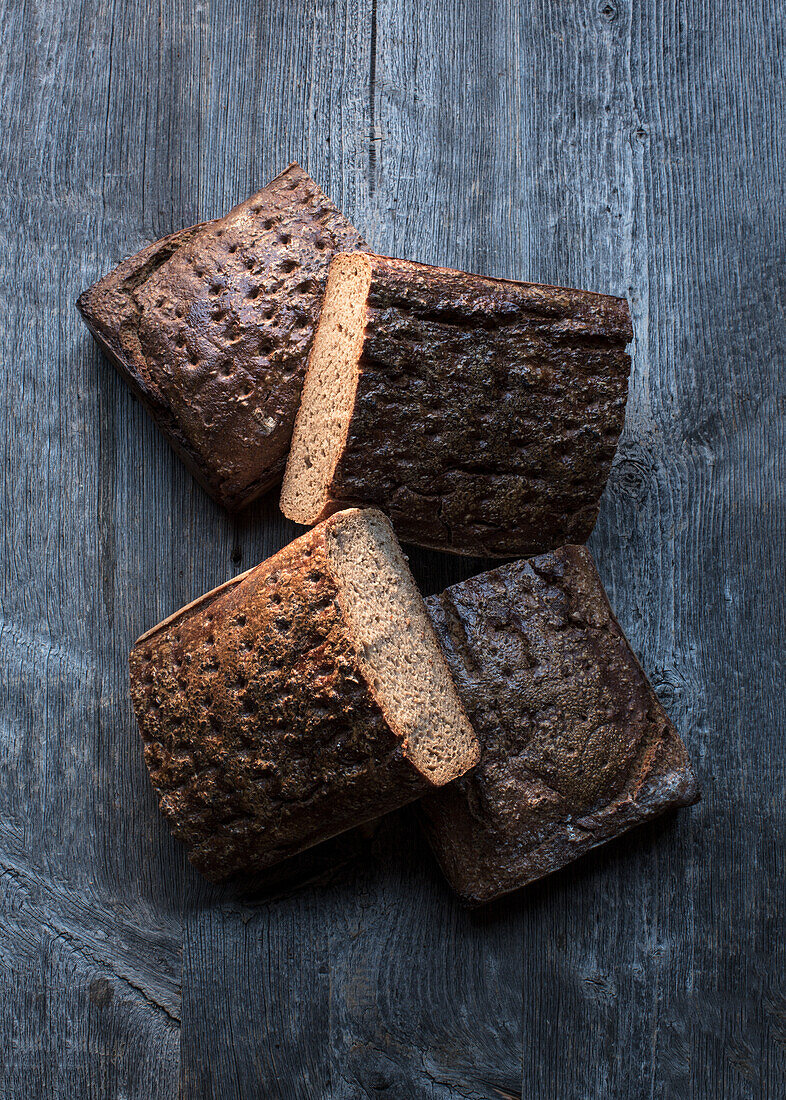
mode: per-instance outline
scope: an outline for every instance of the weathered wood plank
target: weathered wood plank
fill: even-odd
[[[184,478],[88,339],[72,305],[79,291],[145,237],[151,203],[146,174],[152,162],[177,162],[189,201],[195,205],[197,155],[169,150],[170,136],[149,126],[145,97],[161,76],[160,49],[189,24],[165,15],[152,28],[143,6],[43,3],[3,5],[1,176],[4,237],[2,286],[4,386],[2,623],[0,629],[3,668],[0,855],[5,971],[0,1001],[9,1047],[2,1060],[3,1097],[102,1097],[174,1094],[178,1072],[182,855],[159,828],[127,700],[128,637],[160,609],[178,601],[179,532],[171,526],[168,499],[183,495]],[[160,193],[170,202],[171,182],[160,177]]]
[[[780,377],[783,213],[780,132],[783,10],[760,2],[718,13],[708,1],[602,0],[486,4],[483,0],[334,0],[256,5],[220,0],[198,5],[7,0],[2,10],[0,173],[3,234],[4,450],[0,754],[0,1027],[9,1039],[0,1092],[10,1097],[163,1097],[206,1097],[447,1098],[777,1097],[786,1078],[783,897],[778,857],[784,838],[782,707],[784,387]],[[176,227],[222,212],[296,157],[383,251],[493,274],[560,282],[629,295],[637,333],[629,423],[592,545],[619,616],[694,754],[705,791],[701,807],[644,829],[542,885],[476,916],[457,908],[407,811],[303,857],[252,890],[209,888],[190,870],[155,809],[126,696],[128,642],[164,614],[282,546],[294,532],[269,498],[231,522],[197,487],[92,346],[72,307],[75,294],[128,252]],[[484,564],[413,550],[412,565],[425,591],[436,591]]]
[[[386,822],[343,905],[343,920],[333,930],[331,976],[333,1094],[342,1100],[367,1096],[490,1097],[519,1094],[521,1074],[522,946],[516,910],[501,906],[493,915],[472,918],[460,909],[445,886],[408,812]],[[459,2],[406,5],[380,0],[375,7],[373,112],[367,168],[368,188],[364,205],[381,251],[490,274],[521,275],[522,259],[511,235],[496,228],[509,225],[510,190],[496,185],[497,134],[509,134],[513,120],[497,74],[505,66],[507,20],[499,18],[492,4]],[[410,549],[411,565],[424,591],[434,591],[483,567],[483,563]]]
[[[202,139],[201,215],[212,215],[242,199],[296,158],[352,219],[356,212],[367,134],[368,6],[351,0],[320,0],[313,4],[252,5],[222,0],[205,20],[202,33],[201,100],[198,127]],[[340,917],[341,903],[324,898],[319,888],[308,887],[269,904],[251,905],[235,899],[232,892],[207,889],[194,873],[186,905],[181,1089],[184,1100],[213,1096],[243,1099],[250,1097],[330,1096],[330,928]],[[290,540],[297,529],[279,514],[275,492],[234,523],[204,501],[203,520],[195,522],[195,503],[186,499],[179,514],[188,534],[182,550],[187,560],[204,557],[212,577],[192,589],[193,595],[229,575],[266,557]],[[222,561],[209,546],[217,541],[232,550]],[[307,876],[312,863],[305,856],[299,870]]]
[[[530,43],[534,62],[519,94],[528,106],[522,144],[530,163],[529,241],[534,276],[629,294],[637,337],[628,424],[592,545],[621,621],[694,755],[705,794],[701,805],[672,822],[651,826],[533,894],[529,920],[524,1096],[777,1096],[784,1081],[782,938],[769,938],[776,877],[771,848],[785,827],[782,788],[784,749],[765,699],[774,697],[783,601],[763,606],[756,624],[750,610],[782,551],[784,515],[776,467],[783,457],[783,389],[770,368],[780,350],[768,313],[777,293],[780,208],[775,205],[779,155],[774,125],[776,16],[765,4],[727,10],[722,21],[711,3],[669,6],[612,1],[607,4],[528,5],[520,9],[521,39]]]

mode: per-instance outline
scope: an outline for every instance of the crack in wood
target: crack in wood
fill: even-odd
[[[373,198],[376,186],[377,162],[377,142],[381,140],[376,131],[376,94],[377,72],[377,8],[378,0],[371,0],[370,41],[368,100],[369,128],[368,151],[368,177],[369,196]]]
[[[76,956],[113,976],[174,1022],[180,1023],[180,925],[176,922],[170,922],[168,933],[162,925],[162,914],[149,914],[149,927],[112,917],[106,902],[77,893],[73,888],[53,881],[46,874],[13,856],[6,847],[0,847],[0,881],[6,881],[3,902],[4,919],[0,933],[0,943],[6,938],[22,937],[26,941],[33,929],[42,930],[54,940],[62,940]],[[0,834],[0,844],[14,838],[7,826]]]

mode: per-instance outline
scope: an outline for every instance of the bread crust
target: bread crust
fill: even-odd
[[[582,291],[493,279],[371,255],[372,275],[355,403],[345,442],[332,477],[323,514],[348,505],[373,504],[387,511],[401,540],[465,554],[511,557],[541,552],[567,542],[583,542],[591,532],[624,420],[630,360],[625,348],[633,335],[626,301]]]
[[[590,554],[584,546],[565,546],[549,554],[507,565],[461,583],[426,601],[457,687],[482,747],[481,763],[473,772],[426,797],[421,804],[423,824],[446,876],[463,900],[470,904],[484,903],[559,869],[592,848],[669,809],[697,801],[698,789],[683,742],[665,713],[612,612]]]
[[[206,595],[140,637],[130,654],[131,694],[144,745],[144,756],[163,811],[175,835],[188,846],[191,862],[209,879],[218,881],[242,871],[261,870],[320,841],[417,798],[432,787],[406,756],[406,746],[388,724],[362,671],[361,660],[340,604],[326,543],[331,524],[342,522],[338,514],[290,544],[271,559]]]
[[[316,324],[330,260],[337,251],[365,249],[364,241],[312,179],[294,163],[264,188],[221,218],[176,233],[134,255],[80,296],[77,305],[91,332],[197,479],[220,504],[234,512],[281,480],[308,356]]]

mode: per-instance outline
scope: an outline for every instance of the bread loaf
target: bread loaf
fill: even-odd
[[[91,332],[203,486],[227,509],[237,510],[282,479],[304,372],[331,258],[338,250],[364,248],[363,240],[308,175],[294,164],[263,189],[220,219],[173,234],[126,261],[81,296],[77,304]]]
[[[588,550],[570,545],[543,556],[510,564],[459,584],[426,601],[458,689],[482,746],[481,763],[471,774],[422,800],[424,827],[448,879],[465,901],[476,904],[498,897],[562,867],[595,846],[668,809],[696,801],[698,792],[684,745],[656,697],[614,617]]]
[[[219,880],[241,871],[261,869],[333,835],[393,809],[457,777],[477,762],[479,746],[458,698],[423,603],[387,520],[379,512],[354,510],[336,514],[262,564],[202,597],[141,637],[131,652],[131,693],[151,777],[173,831],[187,845],[192,863],[209,878]]]
[[[402,540],[461,553],[494,556],[524,556],[589,536],[624,420],[629,364],[625,348],[632,334],[626,301],[581,291],[492,279],[368,254],[344,254],[334,258],[306,378],[281,497],[284,514],[308,525],[347,505],[374,504],[385,510]]]

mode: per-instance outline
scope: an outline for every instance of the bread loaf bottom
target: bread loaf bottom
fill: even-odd
[[[178,232],[133,256],[81,295],[77,304],[91,332],[196,477],[221,505],[237,510],[281,480],[303,379],[331,257],[339,250],[365,248],[362,238],[299,165],[293,164],[263,189],[222,218]]]
[[[334,257],[306,376],[281,495],[281,510],[296,522],[310,524],[347,505],[377,505],[390,516],[400,539],[465,554],[518,557],[586,539],[591,531],[623,423],[630,363],[625,348],[631,337],[629,310],[624,300],[586,292],[488,278],[362,253]]]
[[[699,795],[684,745],[659,702],[614,617],[589,552],[584,547],[567,546],[543,556],[510,564],[459,584],[426,601],[456,683],[482,746],[482,761],[472,774],[422,800],[422,820],[447,879],[466,902],[477,904],[488,901],[557,870],[595,846],[668,809],[694,802]]]
[[[216,881],[241,871],[261,869],[333,835],[389,811],[458,776],[477,762],[479,746],[457,695],[431,623],[388,521],[379,512],[355,510],[336,514],[262,564],[199,599],[141,637],[131,652],[131,691],[152,780],[173,831],[188,847],[191,861],[206,876]]]

